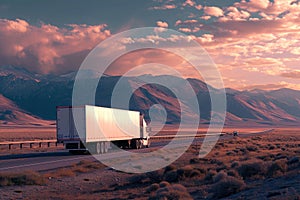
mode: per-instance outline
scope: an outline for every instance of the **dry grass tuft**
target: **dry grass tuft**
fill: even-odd
[[[218,173],[214,179],[215,179],[216,183],[212,185],[211,190],[212,194],[213,192],[213,197],[218,198],[222,198],[239,192],[245,188],[245,184],[243,180],[230,176],[226,176],[228,175],[223,172],[219,172],[221,173]]]
[[[282,160],[277,160],[271,164],[271,165],[268,170],[268,176],[271,177],[275,177],[285,174],[287,171],[288,167],[286,159],[280,159]]]
[[[154,183],[150,185],[146,190],[147,193],[151,193],[151,192],[155,191],[160,188],[160,185],[158,183]]]
[[[237,170],[241,177],[245,178],[243,179],[253,178],[257,178],[262,177],[266,174],[267,170],[267,163],[266,163],[262,161],[249,161],[240,165]]]
[[[69,167],[61,168],[55,171],[51,172],[48,173],[43,176],[47,177],[58,178],[65,177],[69,177],[74,176],[79,173],[84,173],[89,172],[94,170],[103,168],[104,166],[104,165],[98,162],[92,161],[83,160]]]
[[[159,199],[170,200],[178,200],[180,199],[189,200],[193,199],[187,190],[183,185],[179,184],[174,184],[164,187],[163,187],[157,190],[155,195],[150,197],[149,196],[149,200],[155,200]]]
[[[0,186],[5,186],[22,185],[42,185],[46,183],[46,178],[42,175],[38,173],[29,171],[31,172],[25,172],[21,174],[1,174],[0,177]]]

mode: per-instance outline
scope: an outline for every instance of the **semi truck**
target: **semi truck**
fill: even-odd
[[[102,107],[87,105],[77,106],[73,107],[69,106],[59,106],[56,108],[57,114],[57,142],[64,144],[65,148],[71,152],[86,151],[93,153],[100,154],[105,153],[115,145],[120,148],[133,148],[137,149],[150,146],[150,137],[149,130],[142,114],[137,111],[132,111],[113,108]]]

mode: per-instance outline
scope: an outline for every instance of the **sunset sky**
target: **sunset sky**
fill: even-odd
[[[117,33],[134,28],[145,27],[162,27],[177,30],[196,40],[209,53],[221,72],[225,86],[240,90],[257,88],[262,89],[272,89],[285,88],[300,89],[300,0],[230,0],[224,1],[216,0],[198,1],[190,0],[184,1],[166,0],[91,0],[87,1],[75,0],[54,0],[50,1],[26,0],[0,0],[0,66],[8,65],[20,66],[37,73],[50,74],[63,74],[77,69],[87,54],[100,42]],[[138,55],[133,54],[129,57],[132,62],[136,58],[159,62],[162,56],[152,52],[143,52]],[[116,62],[120,68],[127,60]],[[172,60],[172,55],[164,55],[167,61]],[[168,64],[165,60],[163,64]]]

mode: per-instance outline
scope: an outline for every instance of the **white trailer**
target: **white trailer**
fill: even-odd
[[[66,149],[69,149],[70,151],[87,150],[92,153],[98,153],[98,154],[107,152],[110,147],[111,149],[111,143],[122,148],[136,148],[149,147],[150,143],[146,123],[140,112],[111,108],[85,105],[76,107],[62,106],[57,107],[57,142],[64,144]]]

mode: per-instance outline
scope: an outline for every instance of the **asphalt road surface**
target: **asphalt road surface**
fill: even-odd
[[[118,151],[113,150],[108,153],[94,156],[90,155],[71,155],[68,151],[54,152],[36,153],[24,154],[6,155],[0,156],[0,173],[5,172],[14,172],[35,171],[39,171],[39,172],[51,170],[64,167],[70,166],[79,162],[82,160],[92,161],[96,161],[97,156],[101,156],[102,159],[117,159],[121,157]],[[151,141],[151,147],[137,150],[129,150],[130,152],[139,153],[145,153],[150,151],[154,151],[167,145],[170,141]],[[267,129],[266,131],[256,132],[250,132],[239,135],[242,137],[246,137],[264,133],[272,131]],[[177,147],[177,145],[183,144],[186,142],[182,139],[174,143],[174,151]],[[200,144],[203,140],[203,138],[194,138],[194,144]],[[233,136],[224,135],[219,139],[227,139]]]

